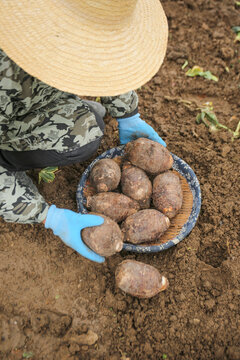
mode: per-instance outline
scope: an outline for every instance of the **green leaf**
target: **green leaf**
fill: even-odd
[[[187,76],[194,77],[202,73],[203,71],[203,69],[201,67],[197,66],[193,66],[193,68],[189,69],[186,73]]]
[[[236,33],[239,33],[240,31],[240,26],[235,26],[233,28],[232,26],[232,30]]]
[[[29,359],[33,357],[33,353],[31,352],[24,352],[22,356],[24,357],[22,358]]]
[[[201,117],[201,121],[203,121],[206,115],[205,111],[203,110],[202,109],[200,116]]]
[[[213,107],[211,102],[204,103],[205,107],[204,108],[200,108],[201,112],[197,114],[196,121],[199,125],[202,122],[210,131],[214,132],[219,130],[222,129],[226,130],[233,134],[232,139],[234,142],[234,138],[238,138],[239,137],[240,129],[240,121],[239,123],[235,131],[235,132],[229,128],[225,125],[221,124],[218,120],[214,112],[213,111]]]
[[[58,170],[58,167],[47,167],[42,170],[45,170],[47,172],[52,173],[50,172],[54,172]]]
[[[205,114],[207,118],[212,124],[216,125],[220,124],[219,123],[215,114],[209,111],[206,111]]]
[[[197,113],[196,119],[196,123],[199,124],[201,123],[202,119],[202,112],[198,114]]]
[[[210,71],[205,71],[207,72],[203,72],[202,75],[199,76],[202,76],[207,79],[210,80],[216,81],[217,83],[218,79],[218,78],[211,73]]]
[[[235,38],[234,42],[240,41],[240,31]]]
[[[46,182],[51,182],[54,176],[54,174],[48,173],[47,172],[42,174],[42,179]]]
[[[43,169],[39,172],[38,182],[40,183],[42,179],[43,181],[48,183],[53,182],[53,181],[55,178],[55,173],[58,169],[58,167],[47,167]]]
[[[240,137],[240,121],[239,121],[235,131],[233,133],[232,141],[235,141],[233,140]]]
[[[203,71],[203,68],[202,68],[198,66],[194,66],[193,68],[188,70],[186,73],[186,75],[191,77],[200,76],[205,78],[209,80],[218,81],[218,78],[215,76],[209,71]]]

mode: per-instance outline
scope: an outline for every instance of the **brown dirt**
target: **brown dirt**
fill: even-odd
[[[160,71],[152,80],[138,91],[142,118],[154,127],[167,142],[169,150],[184,159],[194,170],[200,181],[203,199],[201,213],[196,226],[188,237],[175,247],[161,253],[143,255],[123,252],[110,258],[102,265],[93,263],[82,258],[41,225],[36,226],[0,223],[0,256],[1,282],[0,305],[0,359],[15,360],[25,357],[39,360],[84,359],[139,360],[152,359],[182,360],[189,359],[223,359],[235,360],[240,359],[239,280],[240,276],[239,253],[240,179],[239,157],[240,151],[239,140],[231,141],[231,134],[224,130],[213,134],[202,124],[196,125],[197,105],[209,101],[213,102],[215,112],[220,122],[234,129],[240,119],[240,82],[239,43],[234,42],[235,35],[230,27],[240,25],[240,11],[233,0],[182,0],[174,1],[164,0],[163,5],[168,16],[170,32],[167,55]],[[154,266],[169,279],[170,286],[166,291],[148,300],[141,300],[125,295],[115,288],[114,272],[118,262],[132,258]],[[53,184],[40,184],[39,190],[49,202],[76,211],[75,191],[82,172],[90,162],[62,168]],[[115,121],[107,117],[106,134],[99,153],[118,144],[118,135]],[[194,65],[198,65],[218,76],[219,83],[200,78],[185,77],[186,70]],[[182,66],[186,59],[190,64],[183,71]],[[32,171],[31,176],[37,180],[37,171]]]

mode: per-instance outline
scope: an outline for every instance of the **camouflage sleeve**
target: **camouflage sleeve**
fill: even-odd
[[[117,117],[117,118],[130,116],[135,114],[137,112],[136,110],[138,106],[138,97],[136,92],[135,91],[131,91],[129,92],[118,96],[108,97],[102,97],[101,100],[102,105],[103,105],[112,117]]]
[[[25,172],[11,172],[0,166],[0,214],[6,222],[27,223],[39,223],[43,221],[46,217],[49,206],[45,201],[38,191],[36,187],[28,176],[27,176]]]

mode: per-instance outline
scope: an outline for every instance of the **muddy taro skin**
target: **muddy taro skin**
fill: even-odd
[[[158,270],[154,267],[150,265],[140,262],[133,260],[125,260],[118,265],[115,272],[115,276],[116,286],[126,293],[139,298],[150,298],[156,295],[160,292],[165,290],[169,285],[168,281],[166,277],[161,275]]]

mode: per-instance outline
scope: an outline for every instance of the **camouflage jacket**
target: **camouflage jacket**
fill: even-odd
[[[64,121],[63,110],[64,105],[69,120],[73,113],[73,105],[69,106],[69,98],[73,102],[78,100],[78,110],[83,101],[74,95],[68,94],[54,88],[29,75],[15,63],[0,49],[0,150],[15,151],[37,150],[32,144],[31,137],[32,129],[41,126],[46,116],[46,113],[41,110],[46,109],[57,112],[53,118],[55,122]],[[17,172],[9,171],[0,165],[0,215],[4,220],[9,222],[30,223],[40,223],[45,219],[49,206],[47,202],[39,193],[37,189],[25,172]],[[111,116],[116,117],[124,117],[134,112],[138,104],[137,94],[133,91],[119,96],[109,97],[102,97],[101,101]],[[92,116],[87,116],[85,107],[83,113],[84,119],[85,133],[90,133],[94,127]],[[45,133],[44,144],[47,143],[50,149],[55,149]],[[88,140],[82,136],[79,141],[80,142],[79,146],[85,145]],[[92,136],[96,136],[100,134],[100,129],[95,131]],[[56,104],[60,104],[59,112],[56,109]]]

